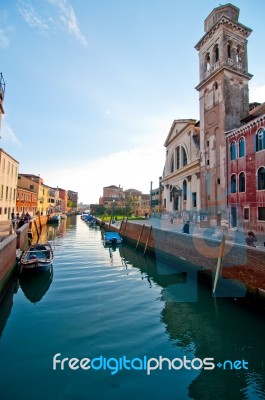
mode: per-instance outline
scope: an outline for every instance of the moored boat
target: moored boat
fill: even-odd
[[[24,253],[21,258],[20,262],[22,267],[21,272],[26,270],[38,273],[46,271],[51,267],[53,260],[53,251],[49,243],[45,243],[43,244],[39,244],[31,245]]]
[[[60,221],[60,217],[61,219],[60,215],[55,215],[50,217],[49,217],[47,221],[47,223],[52,224],[52,223],[56,224],[57,222],[57,225]]]
[[[104,244],[110,244],[112,245],[121,244],[123,240],[119,233],[117,232],[108,231],[103,233],[103,238]]]

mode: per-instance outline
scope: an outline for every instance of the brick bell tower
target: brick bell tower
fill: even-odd
[[[205,34],[195,47],[199,53],[200,75],[200,82],[196,88],[199,92],[200,110],[200,153],[201,208],[202,214],[206,213],[208,221],[220,223],[220,219],[227,219],[226,205],[227,201],[227,176],[226,168],[227,158],[225,142],[225,132],[241,126],[241,119],[247,115],[249,110],[249,103],[248,82],[252,76],[248,72],[247,39],[252,30],[238,22],[239,9],[231,4],[226,4],[214,9],[206,19],[204,25]]]

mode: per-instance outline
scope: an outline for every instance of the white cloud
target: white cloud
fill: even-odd
[[[58,10],[60,19],[63,23],[69,33],[74,36],[77,40],[85,46],[88,44],[86,37],[84,36],[80,30],[78,23],[78,21],[73,8],[67,0],[48,0],[49,3],[54,6]]]
[[[0,47],[5,48],[7,48],[9,45],[9,39],[6,35],[6,34],[3,29],[0,29]]]
[[[35,28],[36,29],[42,34],[46,35],[49,30],[50,30],[50,26],[49,25],[42,16],[38,13],[37,12],[29,2],[22,0],[18,0],[17,4],[18,10],[21,15],[23,18],[31,28]]]
[[[150,189],[150,181],[153,181],[153,187],[157,187],[164,165],[164,152],[160,145],[156,141],[141,148],[130,150],[125,150],[102,157],[92,162],[88,161],[78,165],[71,165],[66,169],[58,170],[53,168],[49,172],[45,168],[45,173],[42,177],[47,185],[58,186],[79,192],[79,201],[86,203],[98,203],[99,198],[103,193],[103,187],[111,185],[121,185],[124,189],[133,188],[141,191],[144,193],[148,193]]]
[[[38,30],[41,35],[46,35],[50,32],[60,28],[66,29],[69,34],[75,37],[82,45],[86,46],[88,43],[86,37],[82,34],[78,24],[78,21],[73,8],[67,0],[46,0],[46,4],[50,4],[52,8],[48,9],[45,7],[45,3],[40,1],[34,4],[38,4],[38,9],[34,8],[30,0],[18,0],[17,3],[18,11],[29,26],[30,27]],[[58,13],[57,19],[55,18],[54,13],[54,9],[56,9]]]
[[[20,146],[21,144],[17,138],[13,130],[9,124],[6,119],[6,117],[4,114],[2,121],[1,129],[0,134],[1,134],[1,138],[0,140],[4,142],[9,143]]]

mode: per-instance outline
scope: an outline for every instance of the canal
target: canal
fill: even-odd
[[[31,279],[20,276],[15,278],[0,308],[0,398],[4,400],[50,400],[121,399],[170,400],[195,399],[212,400],[265,399],[265,322],[262,316],[240,306],[234,300],[223,298],[214,299],[209,289],[199,285],[195,296],[179,299],[174,298],[174,287],[188,288],[185,273],[175,273],[173,266],[143,256],[127,245],[114,249],[104,248],[99,228],[91,228],[77,216],[69,218],[58,227],[51,227],[44,233],[52,243],[55,256],[52,271]]]

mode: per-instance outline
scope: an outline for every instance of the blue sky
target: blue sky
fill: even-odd
[[[213,9],[221,4],[211,0],[185,2],[176,0],[0,0],[0,69],[6,82],[5,113],[2,123],[0,146],[20,163],[19,169],[21,173],[39,174],[47,185],[78,191],[80,201],[87,203],[98,202],[103,186],[120,185],[125,189],[132,188],[148,193],[151,180],[155,188],[163,170],[165,158],[165,149],[163,145],[174,119],[183,118],[199,118],[198,92],[194,88],[199,82],[198,54],[194,47],[204,33],[204,20]],[[250,83],[250,100],[264,102],[265,98],[265,77],[264,26],[265,2],[258,0],[242,0],[231,3],[240,8],[239,21],[252,29],[248,44],[249,72],[254,75]]]

